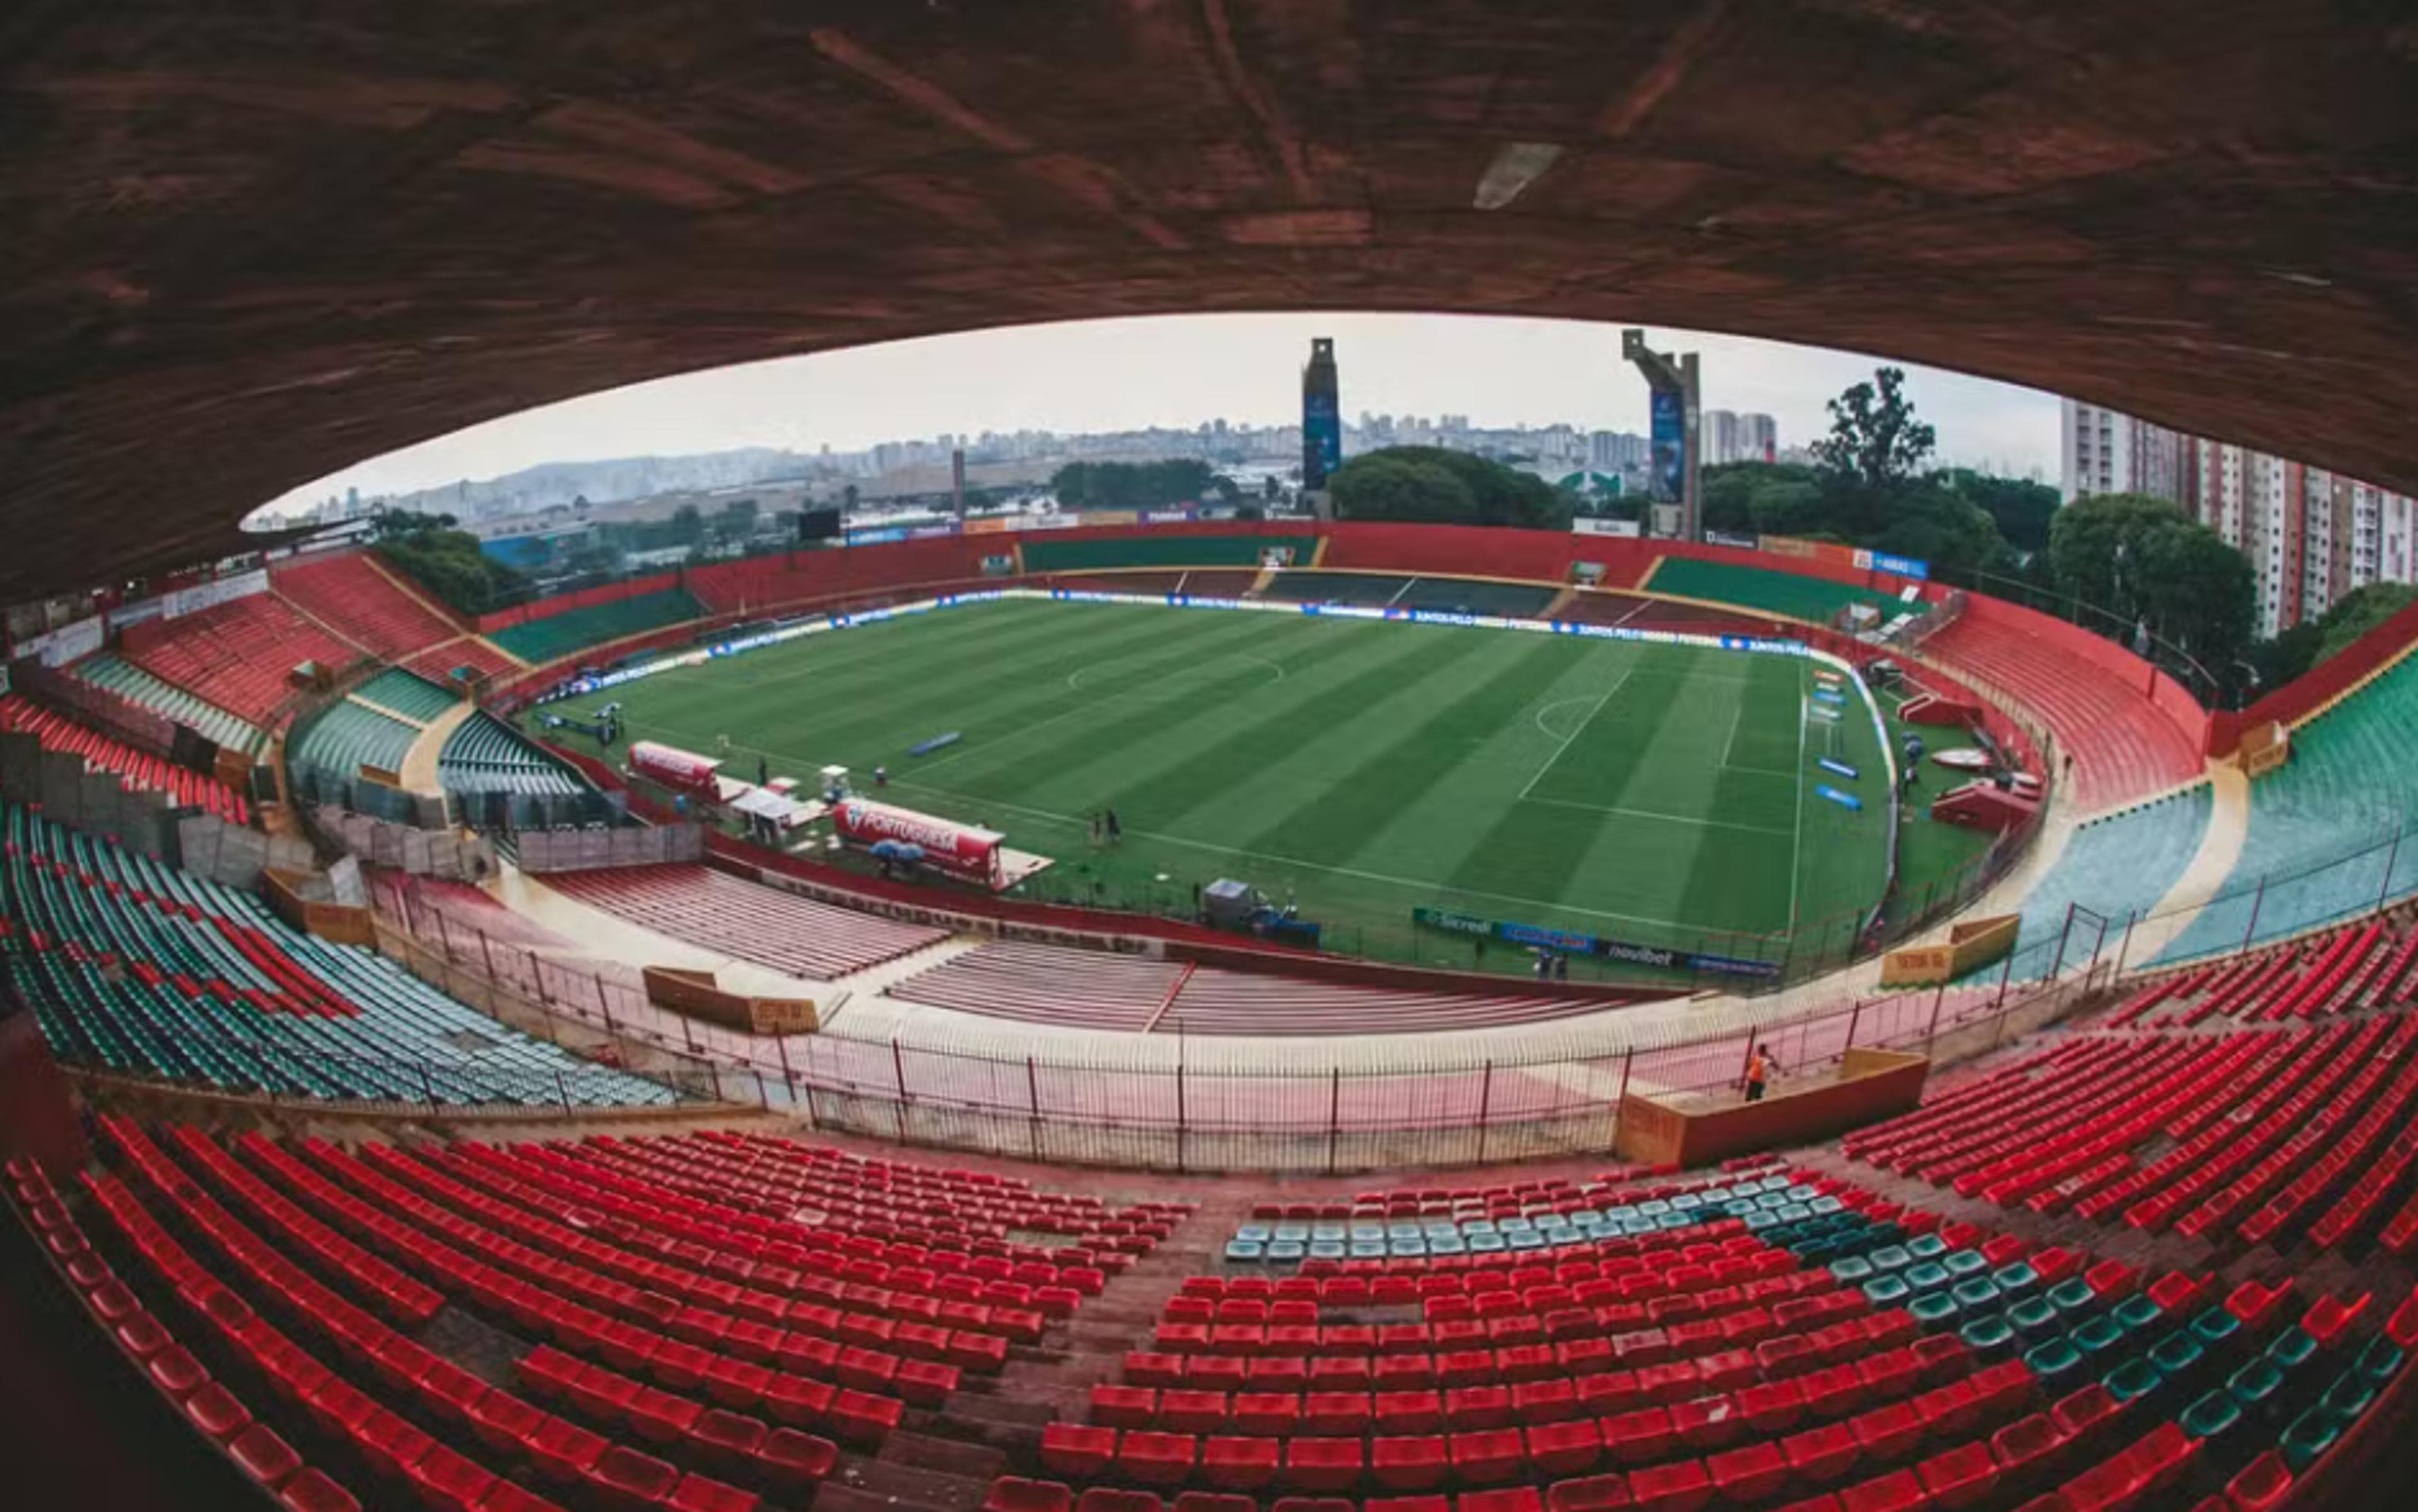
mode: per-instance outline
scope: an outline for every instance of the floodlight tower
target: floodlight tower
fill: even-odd
[[[1302,494],[1319,518],[1328,516],[1327,479],[1341,464],[1341,424],[1338,372],[1332,338],[1313,338],[1311,355],[1302,373]]]
[[[1699,502],[1700,412],[1698,355],[1660,354],[1647,346],[1644,329],[1632,328],[1622,330],[1622,354],[1648,382],[1650,393],[1649,462],[1649,534],[1691,541],[1701,538],[1701,519]]]

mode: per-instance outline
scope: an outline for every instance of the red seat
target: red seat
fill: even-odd
[[[1915,1512],[1929,1504],[1929,1496],[1919,1477],[1911,1470],[1900,1469],[1844,1489],[1837,1494],[1843,1512]]]
[[[441,1443],[431,1446],[410,1468],[410,1478],[422,1504],[434,1512],[472,1512],[497,1478],[495,1474]]]
[[[1988,1443],[1995,1460],[2002,1467],[2002,1477],[2009,1482],[2028,1482],[2042,1475],[2052,1466],[2066,1443],[2066,1435],[2046,1413],[2035,1413],[2010,1424],[1992,1434]]]
[[[1581,1474],[1593,1468],[1602,1454],[1603,1444],[1599,1424],[1591,1418],[1542,1424],[1526,1428],[1529,1464],[1538,1475],[1559,1476]]]
[[[1683,1459],[1654,1465],[1631,1472],[1627,1479],[1632,1504],[1642,1512],[1695,1512],[1712,1500],[1715,1489],[1705,1465],[1698,1459]]]
[[[1116,1428],[1053,1422],[1044,1428],[1040,1449],[1041,1464],[1051,1473],[1075,1480],[1092,1479],[1103,1473],[1117,1454],[1118,1434]]]
[[[755,1512],[761,1500],[754,1491],[728,1485],[696,1473],[690,1473],[682,1477],[666,1504],[675,1512]]]
[[[1285,1456],[1285,1477],[1290,1484],[1311,1492],[1349,1490],[1357,1485],[1362,1474],[1364,1461],[1362,1442],[1357,1438],[1325,1437],[1297,1437],[1287,1442]]]
[[[1605,1449],[1610,1458],[1623,1464],[1644,1464],[1668,1457],[1676,1442],[1670,1413],[1665,1407],[1652,1407],[1603,1418],[1600,1424]]]
[[[615,1444],[608,1448],[595,1465],[589,1478],[603,1504],[618,1512],[642,1512],[669,1504],[670,1496],[681,1481],[681,1473],[669,1464],[624,1445]]]
[[[1786,1483],[1792,1472],[1785,1457],[1776,1443],[1764,1442],[1752,1443],[1710,1456],[1706,1461],[1706,1470],[1714,1485],[1727,1502],[1737,1505],[1749,1505],[1766,1500]]]
[[[1258,1512],[1258,1504],[1254,1498],[1237,1493],[1189,1490],[1180,1494],[1173,1504],[1174,1512]]]
[[[209,1438],[222,1443],[232,1438],[251,1423],[253,1414],[220,1382],[210,1382],[198,1388],[185,1400],[184,1407],[188,1417]]]
[[[1985,1444],[1969,1440],[1922,1461],[1917,1468],[1917,1474],[1936,1506],[1952,1509],[1967,1507],[1988,1498],[1994,1492],[2002,1470]]]
[[[289,1512],[360,1512],[360,1503],[346,1490],[315,1468],[305,1467],[287,1480],[279,1491],[279,1504]]]
[[[1204,1477],[1213,1485],[1237,1490],[1247,1490],[1265,1486],[1275,1478],[1281,1456],[1278,1443],[1272,1439],[1223,1436],[1208,1438],[1202,1446],[1201,1464]]]
[[[837,1449],[830,1441],[783,1426],[766,1435],[756,1459],[777,1490],[806,1491],[823,1482],[836,1466]]]
[[[1456,1474],[1466,1483],[1482,1484],[1508,1481],[1521,1475],[1525,1470],[1525,1445],[1518,1428],[1499,1428],[1450,1434],[1448,1442],[1450,1459]]]
[[[583,1482],[611,1446],[604,1438],[566,1420],[548,1415],[524,1439],[524,1446],[541,1476],[559,1483],[569,1484]]]
[[[1923,1428],[1921,1417],[1906,1402],[1890,1402],[1855,1416],[1849,1423],[1862,1456],[1884,1463],[1905,1458],[1919,1442]]]
[[[1556,1482],[1549,1489],[1546,1499],[1547,1512],[1612,1512],[1630,1505],[1626,1477],[1616,1474],[1605,1474],[1577,1479]]]
[[[1794,1474],[1813,1484],[1834,1484],[1842,1480],[1861,1451],[1853,1430],[1845,1424],[1830,1424],[1795,1433],[1783,1440],[1781,1446]]]
[[[1542,1504],[1537,1489],[1527,1487],[1465,1491],[1459,1498],[1460,1512],[1542,1512]]]
[[[1381,1487],[1401,1490],[1423,1490],[1442,1484],[1450,1464],[1446,1440],[1436,1436],[1381,1436],[1371,1440],[1370,1464],[1372,1476]]]
[[[286,1442],[263,1424],[250,1423],[232,1437],[227,1445],[229,1456],[254,1480],[267,1488],[278,1488],[301,1468],[301,1459]]]
[[[2265,1512],[2281,1504],[2292,1489],[2294,1478],[2279,1452],[2269,1448],[2240,1470],[2226,1486],[2226,1496],[2239,1512]]]
[[[1154,1431],[1136,1431],[1125,1433],[1115,1459],[1120,1473],[1130,1479],[1155,1485],[1174,1485],[1189,1476],[1197,1456],[1197,1442],[1192,1435]]]
[[[1106,1383],[1092,1387],[1090,1402],[1092,1419],[1094,1423],[1121,1428],[1148,1428],[1152,1424],[1159,1408],[1159,1394],[1152,1389]]]
[[[760,1420],[723,1409],[704,1411],[689,1427],[686,1441],[706,1465],[727,1474],[742,1475],[751,1474],[767,1436],[766,1425]]]

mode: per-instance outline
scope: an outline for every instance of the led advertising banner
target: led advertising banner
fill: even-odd
[[[1652,389],[1650,396],[1650,459],[1649,496],[1654,502],[1679,503],[1685,495],[1685,396],[1678,389]]]

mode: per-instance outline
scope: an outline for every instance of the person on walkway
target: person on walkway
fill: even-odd
[[[1105,811],[1105,826],[1110,844],[1114,845],[1120,843],[1122,836],[1121,823],[1115,810],[1111,807]]]
[[[1752,1046],[1746,1072],[1745,1099],[1749,1104],[1763,1100],[1768,1083],[1775,1068],[1768,1051],[1758,1043]]]
[[[1096,813],[1089,817],[1088,822],[1089,826],[1090,844],[1095,848],[1101,844],[1103,835],[1103,823],[1101,816]]]

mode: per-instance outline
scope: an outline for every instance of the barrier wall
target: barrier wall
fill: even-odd
[[[2301,720],[2398,658],[2418,637],[2418,603],[2413,603],[2329,660],[2316,665],[2300,678],[2237,712],[2221,711],[2210,716],[2206,750],[2210,756],[2230,756],[2239,746],[2242,732],[2268,722],[2289,725]]]
[[[523,832],[517,838],[517,861],[523,870],[534,875],[563,872],[701,862],[706,854],[703,828],[696,823],[640,828],[633,827]]]
[[[2029,636],[2060,653],[2084,662],[2141,693],[2198,744],[2207,741],[2211,716],[2181,684],[2118,644],[2065,620],[1979,593],[1967,594],[1963,618]]]
[[[1774,1092],[1761,1101],[1704,1103],[1630,1092],[1621,1100],[1615,1150],[1625,1159],[1659,1166],[1699,1167],[1762,1151],[1814,1143],[1851,1129],[1913,1110],[1919,1104],[1931,1061],[1926,1055],[1864,1047],[1845,1048],[1833,1079]]]

